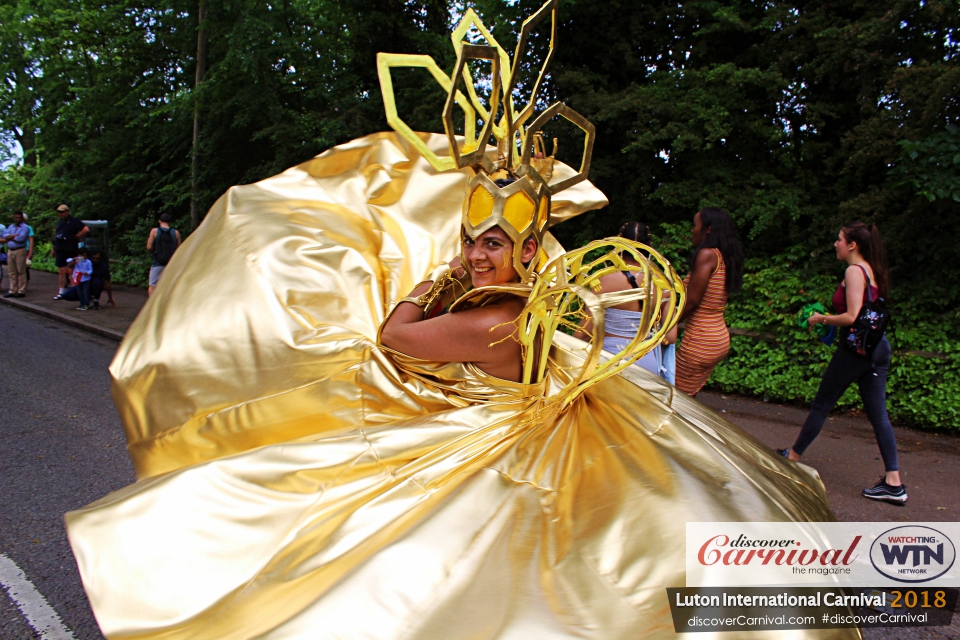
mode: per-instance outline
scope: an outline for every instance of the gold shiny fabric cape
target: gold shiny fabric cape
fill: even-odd
[[[375,340],[378,326],[394,302],[456,248],[465,174],[437,174],[395,134],[377,134],[343,145],[269,180],[229,190],[169,264],[158,289],[128,334],[112,366],[115,393],[140,481],[66,517],[69,536],[96,617],[107,638],[196,639],[507,639],[675,637],[665,587],[683,586],[686,521],[833,520],[818,478],[771,455],[748,435],[636,366],[593,387],[562,413],[542,401],[583,360],[582,342],[558,335],[549,379],[535,386],[494,379],[470,365],[425,363],[379,348]],[[571,216],[606,202],[598,190],[585,182],[559,196],[553,206]],[[791,637],[857,637],[854,631],[790,632]],[[424,136],[439,151],[447,142],[439,136]],[[785,632],[757,632],[750,637],[781,637]]]

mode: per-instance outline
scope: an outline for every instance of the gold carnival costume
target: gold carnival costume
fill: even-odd
[[[506,639],[675,637],[665,587],[683,586],[686,521],[834,520],[818,477],[767,452],[758,442],[651,374],[629,365],[659,340],[681,309],[683,289],[671,267],[655,254],[645,260],[644,288],[610,295],[594,293],[597,274],[623,267],[622,252],[641,259],[637,244],[611,239],[565,255],[546,228],[607,202],[585,178],[593,128],[561,104],[526,127],[534,102],[517,111],[508,99],[499,123],[479,103],[464,62],[471,57],[494,61],[494,94],[510,95],[515,74],[508,57],[470,11],[454,35],[459,64],[449,78],[423,56],[380,56],[381,78],[393,133],[376,134],[344,144],[275,177],[227,191],[168,265],[162,283],[128,333],[111,367],[114,391],[140,481],[67,516],[69,537],[97,620],[108,638]],[[524,381],[494,379],[470,364],[422,362],[379,346],[377,331],[398,299],[432,273],[439,285],[419,304],[436,305],[458,297],[450,312],[506,291],[528,299],[514,336],[524,345]],[[462,220],[470,236],[498,223],[516,242],[534,234],[542,251],[515,286],[461,292],[440,262],[457,254]],[[390,67],[425,66],[447,89],[448,136],[412,133],[391,106]],[[579,172],[532,151],[545,118],[559,114],[584,127],[589,148]],[[629,299],[644,300],[644,330],[621,354],[602,356],[603,308]],[[449,114],[454,104],[485,121],[481,134],[454,138]],[[578,321],[585,307],[593,315],[596,335],[586,344],[557,330]],[[854,631],[756,632],[750,637],[851,637]],[[489,46],[460,45],[469,25],[477,25]],[[549,2],[523,26],[524,30],[548,16],[556,27],[556,3]],[[502,188],[491,182],[503,171],[522,179]],[[659,301],[664,293],[672,303],[661,318]],[[495,153],[486,148],[489,134],[499,141]],[[468,97],[456,90],[460,78],[466,80]],[[593,248],[604,256],[586,261]]]

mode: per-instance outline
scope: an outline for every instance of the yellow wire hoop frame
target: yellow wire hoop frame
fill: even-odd
[[[682,281],[666,258],[648,246],[620,238],[608,238],[592,242],[551,261],[534,284],[519,320],[519,340],[524,350],[523,383],[542,380],[546,373],[550,351],[555,334],[563,325],[573,329],[588,311],[593,323],[586,359],[579,373],[562,389],[548,398],[547,403],[560,403],[560,408],[566,407],[591,386],[620,372],[659,345],[669,330],[677,324],[686,296]],[[607,308],[631,301],[640,301],[641,317],[637,333],[625,347],[604,362],[600,362],[605,334],[605,312]],[[600,278],[614,272],[633,272],[640,286],[636,289],[607,293],[600,293]],[[640,266],[626,262],[629,257]]]
[[[587,340],[584,364],[564,387],[544,400],[546,404],[562,410],[593,385],[619,373],[658,346],[678,321],[687,296],[683,282],[667,259],[648,246],[618,237],[599,240],[560,256],[549,262],[532,283],[485,286],[468,291],[451,305],[450,313],[482,305],[488,300],[507,293],[526,298],[526,304],[517,319],[513,337],[521,346],[523,365],[521,383],[528,384],[542,381],[546,376],[555,335],[562,328],[577,330],[588,316],[593,320],[593,329]],[[606,309],[632,301],[640,301],[641,318],[637,332],[624,348],[600,363],[604,342]],[[600,278],[618,272],[632,272],[639,284],[639,288],[607,293],[601,292]]]

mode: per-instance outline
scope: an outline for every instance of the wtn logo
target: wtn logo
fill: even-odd
[[[903,565],[907,563],[911,555],[913,556],[912,566],[916,567],[921,564],[921,557],[923,565],[929,565],[932,559],[939,565],[943,564],[944,547],[943,543],[938,544],[934,552],[930,546],[917,544],[918,545],[894,545],[890,546],[881,543],[880,547],[886,564],[896,564]]]
[[[952,541],[941,533],[931,528],[919,526],[904,526],[889,530],[877,538],[871,546],[870,557],[872,564],[880,573],[889,578],[901,582],[928,582],[946,573],[954,563],[956,553]]]

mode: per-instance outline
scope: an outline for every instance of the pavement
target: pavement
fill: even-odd
[[[86,598],[63,527],[63,515],[133,482],[134,472],[126,450],[122,426],[110,395],[109,364],[123,335],[148,298],[145,291],[134,287],[114,286],[115,307],[83,312],[76,310],[77,303],[53,300],[57,287],[57,275],[34,271],[26,299],[0,299],[0,344],[17,344],[17,349],[0,351],[0,453],[0,478],[4,479],[0,500],[0,572],[6,557],[22,571],[52,615],[58,615],[67,634],[39,633],[27,623],[23,607],[0,595],[0,640],[28,638],[102,639]],[[872,429],[864,416],[856,412],[831,415],[820,437],[808,450],[803,462],[817,469],[823,479],[832,508],[840,521],[958,521],[960,512],[960,436],[928,432],[895,425],[903,477],[911,500],[903,507],[862,499],[859,491],[875,482],[883,470]],[[806,409],[706,391],[697,398],[774,449],[791,444],[806,416]],[[960,616],[955,616],[951,627],[872,629],[864,630],[866,640],[909,639],[960,639]]]
[[[1,302],[116,341],[121,341],[127,329],[139,313],[147,300],[146,290],[137,287],[115,284],[112,287],[115,306],[108,305],[106,291],[101,297],[102,310],[94,310],[82,311],[76,310],[80,303],[53,299],[59,291],[58,275],[33,269],[31,273],[31,277],[25,298],[0,298]]]
[[[931,522],[960,521],[960,437],[951,434],[930,432],[894,425],[902,480],[907,487],[909,501],[904,507],[861,498],[862,489],[873,485],[883,473],[884,469],[870,422],[859,412],[831,413],[820,435],[807,450],[802,462],[816,469],[825,484],[832,509],[840,521],[900,521]],[[793,443],[807,414],[807,409],[764,402],[754,399],[716,393],[705,392],[698,395],[698,400],[748,432],[772,449],[786,447]]]

